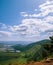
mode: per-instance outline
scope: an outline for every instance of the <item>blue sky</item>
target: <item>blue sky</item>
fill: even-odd
[[[38,5],[44,1],[38,0],[0,0],[1,12],[0,13],[1,17],[0,21],[3,23],[10,25],[20,24],[18,23],[20,23],[22,18],[20,14],[20,12],[24,11],[28,12],[32,12],[33,14],[33,10],[36,8],[38,8]]]
[[[23,40],[28,41],[35,41],[43,39],[47,38],[52,35],[53,35],[53,28],[52,30],[53,26],[53,0],[0,0],[0,41],[12,41],[10,40],[15,41],[25,41]],[[40,38],[41,36],[41,39]]]

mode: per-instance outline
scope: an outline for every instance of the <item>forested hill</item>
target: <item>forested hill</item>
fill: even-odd
[[[46,43],[50,44],[50,40],[44,39],[46,40],[43,40],[36,42],[31,43],[27,45],[17,44],[13,46],[12,47],[17,50],[25,51],[30,49],[35,46],[38,45],[46,44]]]
[[[50,51],[51,47],[51,41],[49,40],[41,40],[43,41],[34,42],[30,44],[23,46],[25,45],[18,45],[12,46],[15,48],[13,49],[20,50],[25,54],[24,57],[28,58],[28,60],[40,61],[42,59],[50,55],[50,53],[51,49]],[[51,52],[51,53],[52,53],[53,52]]]
[[[37,45],[49,44],[50,44],[50,40],[44,39],[46,40],[37,41],[39,42],[34,42],[30,44],[29,44],[24,48],[29,49]]]

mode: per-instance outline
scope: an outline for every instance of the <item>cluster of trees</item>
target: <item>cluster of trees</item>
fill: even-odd
[[[46,57],[50,55],[50,56],[53,55],[53,36],[48,38],[50,38],[50,44],[44,44],[43,47],[44,48],[43,53],[43,57]]]

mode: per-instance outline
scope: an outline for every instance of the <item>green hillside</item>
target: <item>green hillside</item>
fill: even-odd
[[[48,44],[52,44],[50,42],[50,40],[40,40],[42,41],[34,42],[25,46],[23,45],[19,45],[21,46],[17,45],[13,46],[16,50],[20,50],[23,51],[21,52],[25,54],[22,56],[31,60],[32,59],[37,61],[38,60],[44,59],[42,58],[47,56],[48,52],[44,47],[44,45]],[[43,51],[46,53],[45,56],[43,56],[43,52],[42,54]],[[35,56],[35,57],[34,58],[34,56]],[[37,59],[35,59],[35,58],[36,58]]]
[[[17,50],[24,51],[28,50],[37,45],[39,45],[46,44],[46,43],[50,44],[50,40],[42,40],[40,41],[31,43],[27,45],[17,44],[13,46],[12,47]]]
[[[26,45],[17,45],[17,44],[13,46],[12,46],[15,50],[19,50],[22,51],[18,53],[16,52],[10,52],[12,53],[8,52],[0,52],[0,64],[3,65],[9,65],[11,62],[12,64],[11,65],[17,65],[15,64],[20,65],[24,65],[28,63],[29,62],[36,61],[34,62],[39,61],[40,61],[50,56],[53,57],[53,41],[52,44],[50,40],[41,40],[43,41],[34,42],[30,44]]]
[[[26,57],[30,58],[29,59],[29,60],[33,59],[35,61],[39,61],[43,59],[49,57],[47,56],[52,56],[53,54],[53,48],[50,40],[43,40],[41,41],[32,43],[26,46],[26,49],[25,54],[26,52]]]
[[[48,40],[43,40],[41,41],[32,43],[26,46],[25,49],[24,54],[25,52],[25,57],[29,59],[28,60],[34,59],[33,60],[35,61],[43,59],[42,52],[44,49],[42,45],[45,44],[50,44],[50,41]]]
[[[27,45],[25,48],[25,50],[31,49],[33,47],[37,45],[39,45],[46,44],[46,43],[50,44],[50,40],[40,40],[42,41],[34,42],[32,43]]]
[[[16,45],[11,46],[16,50],[24,51],[25,45],[20,44],[16,44]]]

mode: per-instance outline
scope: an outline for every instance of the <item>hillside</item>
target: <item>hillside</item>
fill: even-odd
[[[11,52],[7,52],[3,53],[5,52],[0,52],[0,64],[3,65],[11,65],[9,64],[14,65],[42,65],[40,64],[44,65],[48,65],[48,63],[46,63],[47,59],[47,58],[52,57],[53,57],[53,46],[51,45],[51,41],[49,40],[41,40],[41,41],[30,43],[32,44],[24,45],[20,44],[16,44],[12,46],[15,50],[18,49],[16,50],[20,50],[22,51],[18,53],[16,52],[15,52],[11,53],[13,52],[9,53]],[[51,64],[52,65],[50,62],[49,65]]]
[[[50,44],[50,40],[41,40],[41,41],[30,43],[26,45],[24,44],[25,45],[20,44],[16,44],[12,46],[14,48],[18,50],[24,51],[28,50],[37,45],[39,45],[46,44],[46,43]]]
[[[50,44],[50,40],[44,39],[46,40],[37,41],[39,42],[34,42],[29,44],[25,47],[26,49],[27,50],[33,47],[33,46],[45,44],[47,43]]]
[[[11,46],[16,50],[24,51],[26,45],[18,44]]]
[[[12,47],[17,50],[21,50],[24,55],[24,57],[28,59],[28,61],[34,60],[35,61],[39,61],[48,56],[46,55],[49,55],[49,51],[43,47],[46,45],[50,45],[50,43],[51,45],[50,40],[41,40],[41,41],[30,43],[32,44],[24,45],[16,45]]]
[[[26,46],[25,53],[26,57],[30,59],[27,60],[31,61],[33,59],[35,61],[39,61],[48,56],[49,56],[49,52],[46,48],[45,50],[45,45],[50,45],[50,43],[51,45],[50,40],[43,40],[41,41],[32,43]]]

